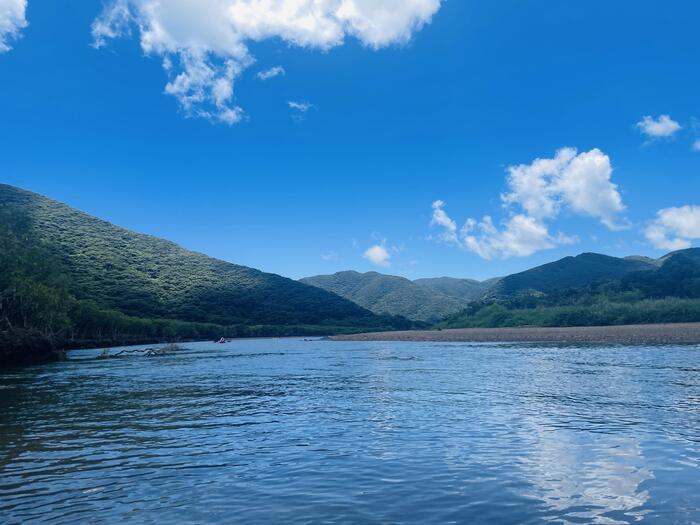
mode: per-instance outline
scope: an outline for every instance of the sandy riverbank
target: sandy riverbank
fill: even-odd
[[[420,341],[443,342],[525,342],[548,343],[586,343],[621,344],[700,344],[700,323],[677,324],[637,325],[593,327],[572,327],[550,328],[532,327],[510,328],[482,328],[456,329],[437,331],[413,331],[372,333],[332,337],[336,341]]]

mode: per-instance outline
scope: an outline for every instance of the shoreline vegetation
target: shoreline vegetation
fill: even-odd
[[[630,325],[559,327],[472,328],[456,329],[402,331],[334,336],[328,339],[334,341],[421,342],[529,343],[596,344],[636,345],[700,344],[700,322],[693,323]]]
[[[229,341],[276,337],[326,337],[330,334],[347,335],[361,332],[361,328],[316,326],[247,326],[221,327],[214,325],[207,327],[198,327],[193,322],[193,326],[181,331],[159,330],[165,336],[143,337],[124,335],[117,330],[114,337],[109,336],[75,340],[52,337],[41,332],[29,330],[8,330],[0,331],[0,369],[58,362],[66,360],[66,352],[70,350],[127,347],[146,345],[166,345],[218,340],[222,337]],[[167,328],[173,326],[161,320],[138,319],[142,321]],[[184,326],[188,323],[177,323]]]

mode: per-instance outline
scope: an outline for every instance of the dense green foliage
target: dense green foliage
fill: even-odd
[[[278,276],[227,263],[185,250],[170,242],[134,233],[94,218],[51,200],[10,186],[0,185],[0,348],[5,354],[35,347],[46,354],[50,347],[135,342],[170,339],[202,339],[226,336],[284,335],[333,333],[362,330],[408,328],[412,325],[404,319],[378,316],[334,294]]]
[[[331,292],[354,302],[361,306],[381,315],[395,315],[418,321],[436,321],[460,310],[466,305],[467,301],[454,298],[426,286],[421,286],[405,278],[380,274],[375,272],[363,273],[347,271],[330,275],[318,276],[302,279],[303,282]]]
[[[441,328],[502,327],[533,326],[553,327],[558,326],[604,326],[608,325],[695,322],[700,321],[700,300],[692,300],[675,298],[634,301],[621,301],[600,297],[598,301],[577,305],[543,306],[535,308],[515,308],[509,305],[496,302],[486,303],[476,303],[463,312],[438,325]]]
[[[546,294],[556,290],[566,289],[583,286],[607,279],[617,279],[631,272],[655,268],[651,263],[635,258],[624,259],[593,253],[586,253],[575,257],[569,257],[522,272],[505,277],[499,281],[489,294],[494,297],[510,297],[523,294],[536,295]]]
[[[692,249],[673,253],[652,264],[646,264],[642,270],[628,272],[617,279],[604,279],[584,286],[554,290],[547,294],[534,295],[522,294],[485,300],[470,304],[466,309],[443,322],[439,326],[448,328],[524,326],[581,326],[689,322],[700,322],[700,250]]]
[[[500,280],[498,278],[483,282],[469,279],[462,279],[446,277],[440,278],[426,278],[412,281],[417,285],[455,299],[462,302],[468,302],[480,299]]]

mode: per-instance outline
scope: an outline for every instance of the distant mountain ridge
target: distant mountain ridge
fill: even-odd
[[[459,311],[471,301],[479,299],[491,288],[496,280],[481,282],[474,280],[445,277],[412,281],[406,278],[373,272],[361,273],[354,271],[345,271],[330,275],[322,275],[301,279],[301,282],[315,286],[342,296],[377,314],[402,316],[415,321],[435,321]]]
[[[361,273],[353,271],[345,271],[330,275],[322,275],[300,279],[303,283],[315,286],[341,296],[377,314],[396,315],[419,321],[434,321],[461,310],[468,301],[444,294],[427,285],[420,285],[402,277],[386,275],[375,272]]]
[[[437,326],[444,328],[535,326],[581,326],[692,322],[700,322],[700,249],[693,248],[670,253],[658,259],[635,257],[619,259],[592,253],[565,259],[505,278],[482,300],[470,304],[463,311],[448,318]]]
[[[463,302],[465,302],[481,299],[501,278],[491,279],[483,282],[470,279],[463,279],[448,277],[442,277],[438,278],[425,278],[412,281],[419,286],[435,291]]]
[[[700,247],[670,253],[658,259],[636,256],[622,258],[593,253],[586,253],[568,257],[514,274],[481,282],[474,280],[445,277],[411,280],[377,273],[340,272],[336,274],[307,278],[302,281],[333,292],[377,313],[390,313],[416,320],[434,322],[441,316],[451,319],[448,326],[470,326],[464,318],[465,312],[476,311],[486,305],[499,305],[503,308],[517,307],[530,308],[559,305],[586,297],[589,303],[599,301],[609,293],[616,297],[626,294],[625,302],[633,301],[636,295],[641,299],[656,300],[672,297],[693,300],[700,295],[696,290],[700,279],[696,279],[696,264],[700,274]],[[668,311],[654,314],[663,322],[678,318],[694,320],[692,308],[684,313]],[[565,322],[575,322],[576,312]],[[490,318],[483,327],[497,322]]]
[[[700,264],[700,248],[690,248],[686,249],[674,251],[656,260],[655,263],[658,267],[664,264],[675,257],[682,256],[688,258],[696,263]]]
[[[556,290],[572,288],[594,283],[601,280],[616,279],[634,271],[655,269],[655,264],[639,258],[620,258],[594,253],[584,253],[574,257],[566,257],[557,261],[504,277],[489,291],[489,296],[496,297],[508,297],[519,294],[546,294]]]

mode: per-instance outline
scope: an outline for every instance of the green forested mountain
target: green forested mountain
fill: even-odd
[[[227,336],[317,334],[409,328],[436,321],[440,327],[542,325],[546,326],[700,321],[700,249],[679,250],[656,260],[640,257],[617,258],[591,253],[571,257],[499,279],[485,282],[447,278],[411,280],[374,273],[343,272],[333,275],[308,278],[300,282],[217,260],[150,236],[134,233],[30,192],[0,184],[0,364],[44,359],[50,349],[92,344],[102,346],[170,339],[200,339]]]
[[[556,290],[578,287],[604,280],[617,279],[631,272],[652,269],[657,266],[641,259],[633,258],[624,259],[593,253],[585,253],[574,257],[569,257],[515,274],[502,278],[489,293],[490,296],[504,298],[519,295],[537,295],[546,294]]]
[[[413,282],[419,286],[423,287],[464,302],[470,302],[481,298],[501,279],[493,279],[481,282],[476,280],[444,277],[438,278],[430,278],[418,279]]]
[[[700,264],[700,248],[688,248],[690,249],[681,250],[672,252],[655,261],[656,266],[661,266],[671,259],[679,257],[688,258],[696,263]]]
[[[373,273],[343,272],[333,275],[308,278],[303,281],[341,295],[375,312],[399,314],[412,319],[432,322],[437,321],[437,327],[472,327],[533,325],[556,326],[667,322],[700,321],[700,248],[671,253],[657,260],[644,257],[619,258],[592,253],[570,257],[502,278],[483,282],[449,278],[423,279],[412,282],[402,278]]]
[[[265,334],[322,333],[351,330],[409,327],[406,320],[378,316],[341,297],[315,287],[249,268],[228,263],[186,250],[171,242],[131,232],[39,195],[6,185],[0,186],[0,348],[27,347],[30,339],[66,344],[82,341],[134,341],[158,338],[187,338]]]
[[[674,297],[692,299],[700,299],[700,249],[696,248],[672,252],[655,262],[656,268],[628,273],[617,282],[600,285],[594,289],[602,293],[611,290],[617,292],[635,292],[645,298],[657,299],[661,298]]]
[[[657,260],[642,260],[631,258],[624,260],[642,263],[639,267],[631,271],[622,271],[626,265],[617,266],[617,277],[609,275],[595,280],[586,277],[586,285],[555,288],[551,285],[545,293],[517,293],[509,295],[491,296],[484,300],[472,303],[463,311],[447,319],[439,326],[452,328],[463,327],[488,327],[534,325],[541,326],[569,326],[691,322],[700,321],[700,249],[690,249],[671,253]],[[593,258],[609,268],[618,264],[608,258],[604,259],[600,257]],[[563,279],[562,282],[582,282],[582,278]],[[572,268],[570,260],[565,267]]]
[[[467,302],[441,293],[429,287],[421,286],[405,278],[380,274],[375,272],[363,273],[346,271],[330,275],[318,276],[301,279],[303,283],[309,284],[342,296],[378,314],[396,315],[419,321],[434,321],[461,310]]]

